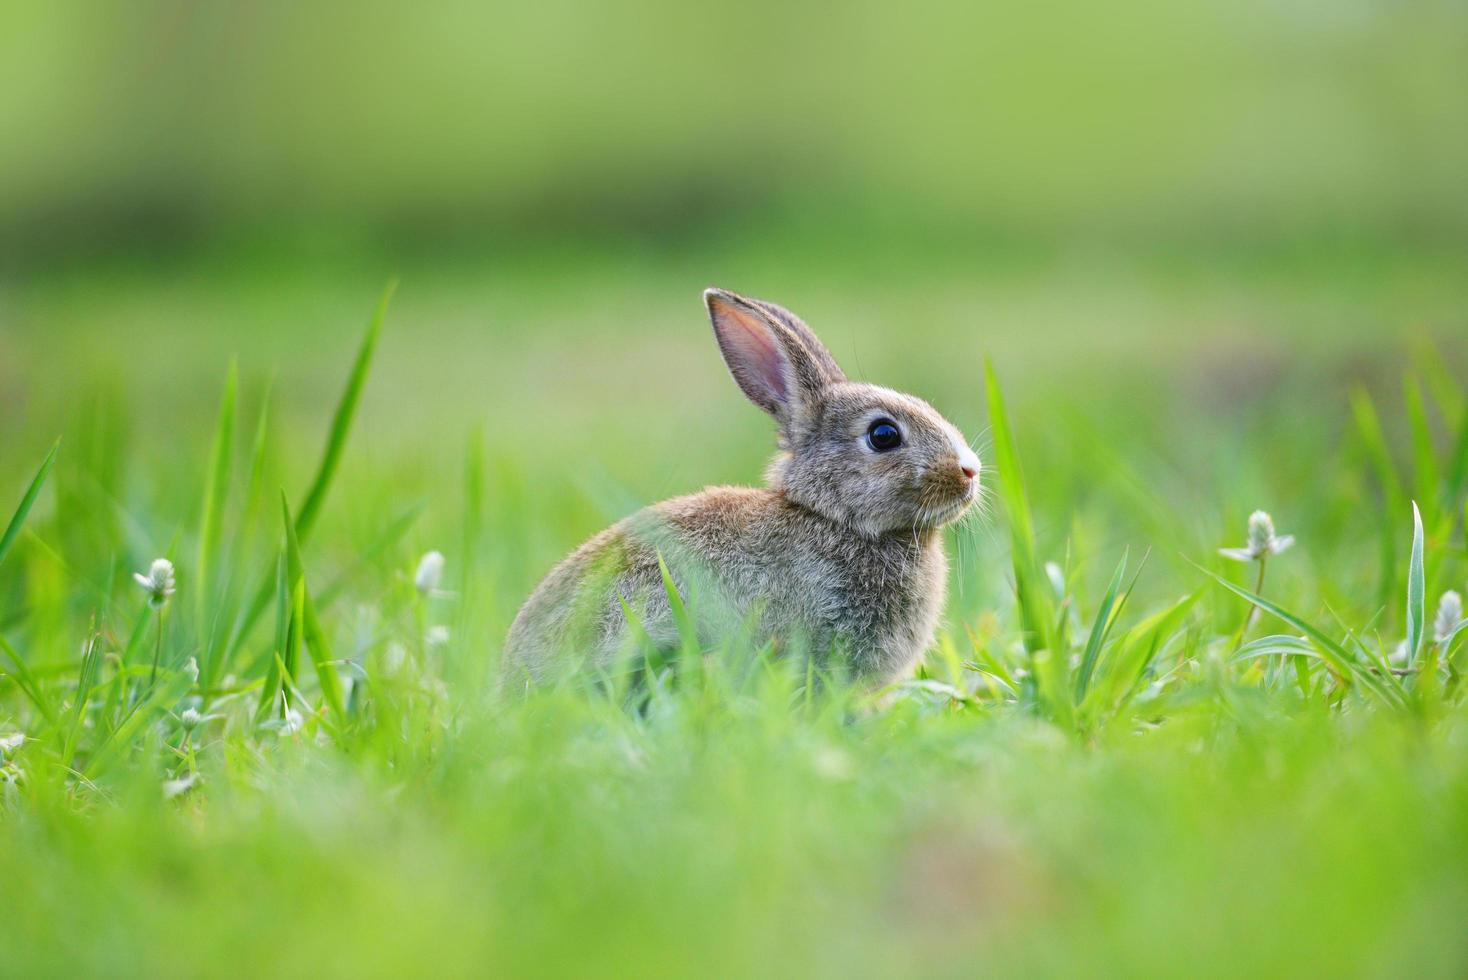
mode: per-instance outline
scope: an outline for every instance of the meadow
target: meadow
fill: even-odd
[[[1349,235],[1269,247],[1214,241],[1160,250],[1060,249],[1037,243],[844,238],[795,225],[774,238],[738,231],[687,248],[584,240],[407,258],[230,246],[183,257],[89,259],[8,278],[0,314],[0,874],[0,973],[6,976],[785,975],[1463,976],[1468,963],[1468,724],[1462,679],[1468,637],[1447,593],[1468,591],[1468,349],[1460,249]],[[725,374],[697,300],[711,283],[778,300],[805,316],[854,375],[922,394],[979,441],[988,496],[983,512],[950,534],[953,579],[943,634],[914,677],[873,698],[731,641],[666,666],[640,699],[574,684],[518,697],[497,690],[496,663],[509,617],[551,563],[588,535],[645,503],[710,484],[755,482],[773,436]]]

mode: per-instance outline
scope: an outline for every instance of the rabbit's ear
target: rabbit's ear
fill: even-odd
[[[806,404],[826,386],[845,380],[845,376],[825,347],[798,317],[777,305],[744,297],[721,289],[707,289],[704,298],[723,358],[739,386],[753,402],[785,423],[795,420]]]

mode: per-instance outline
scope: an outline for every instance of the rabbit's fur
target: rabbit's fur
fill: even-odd
[[[787,309],[712,288],[704,298],[724,360],[746,395],[778,420],[780,450],[766,471],[766,488],[716,487],[648,507],[593,537],[553,569],[522,607],[511,628],[504,653],[508,679],[539,681],[582,665],[604,667],[629,646],[630,631],[640,629],[660,648],[677,648],[680,637],[659,567],[660,554],[696,619],[701,642],[712,644],[738,634],[759,645],[772,638],[782,649],[797,644],[818,655],[839,649],[856,679],[877,684],[909,671],[931,642],[944,601],[947,567],[939,528],[959,518],[978,495],[979,461],[956,428],[925,402],[885,388],[849,381],[811,330]],[[884,420],[900,430],[901,446],[878,452],[868,432]]]

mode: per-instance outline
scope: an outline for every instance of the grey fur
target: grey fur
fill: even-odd
[[[626,646],[630,629],[623,608],[633,609],[640,627],[658,646],[675,647],[679,639],[657,560],[661,554],[681,595],[691,597],[701,641],[712,646],[739,629],[749,629],[755,642],[806,643],[813,652],[843,650],[851,673],[864,682],[881,683],[909,671],[931,642],[944,602],[947,567],[939,528],[961,516],[978,493],[978,462],[956,429],[925,401],[887,389],[848,380],[813,332],[787,309],[712,288],[704,297],[725,360],[741,389],[779,422],[779,452],[766,471],[766,488],[716,487],[648,507],[592,538],[554,568],[526,602],[511,627],[504,652],[507,675],[537,682],[587,664],[605,667]],[[895,421],[905,438],[901,449],[875,453],[865,442],[868,426],[878,415]]]

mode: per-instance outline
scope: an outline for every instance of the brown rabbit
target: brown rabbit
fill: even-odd
[[[677,648],[680,638],[659,568],[660,554],[696,617],[700,641],[711,645],[741,629],[757,643],[803,644],[813,652],[841,651],[854,678],[867,683],[882,683],[910,670],[931,642],[944,601],[947,567],[939,529],[960,517],[979,494],[980,461],[956,428],[923,400],[882,387],[850,381],[807,325],[780,306],[711,288],[703,296],[724,361],[744,393],[779,422],[779,451],[766,471],[766,488],[716,487],[647,507],[592,538],[554,568],[521,608],[509,632],[504,655],[508,681],[539,681],[582,665],[605,667],[629,644],[628,608],[645,634],[659,647]]]

